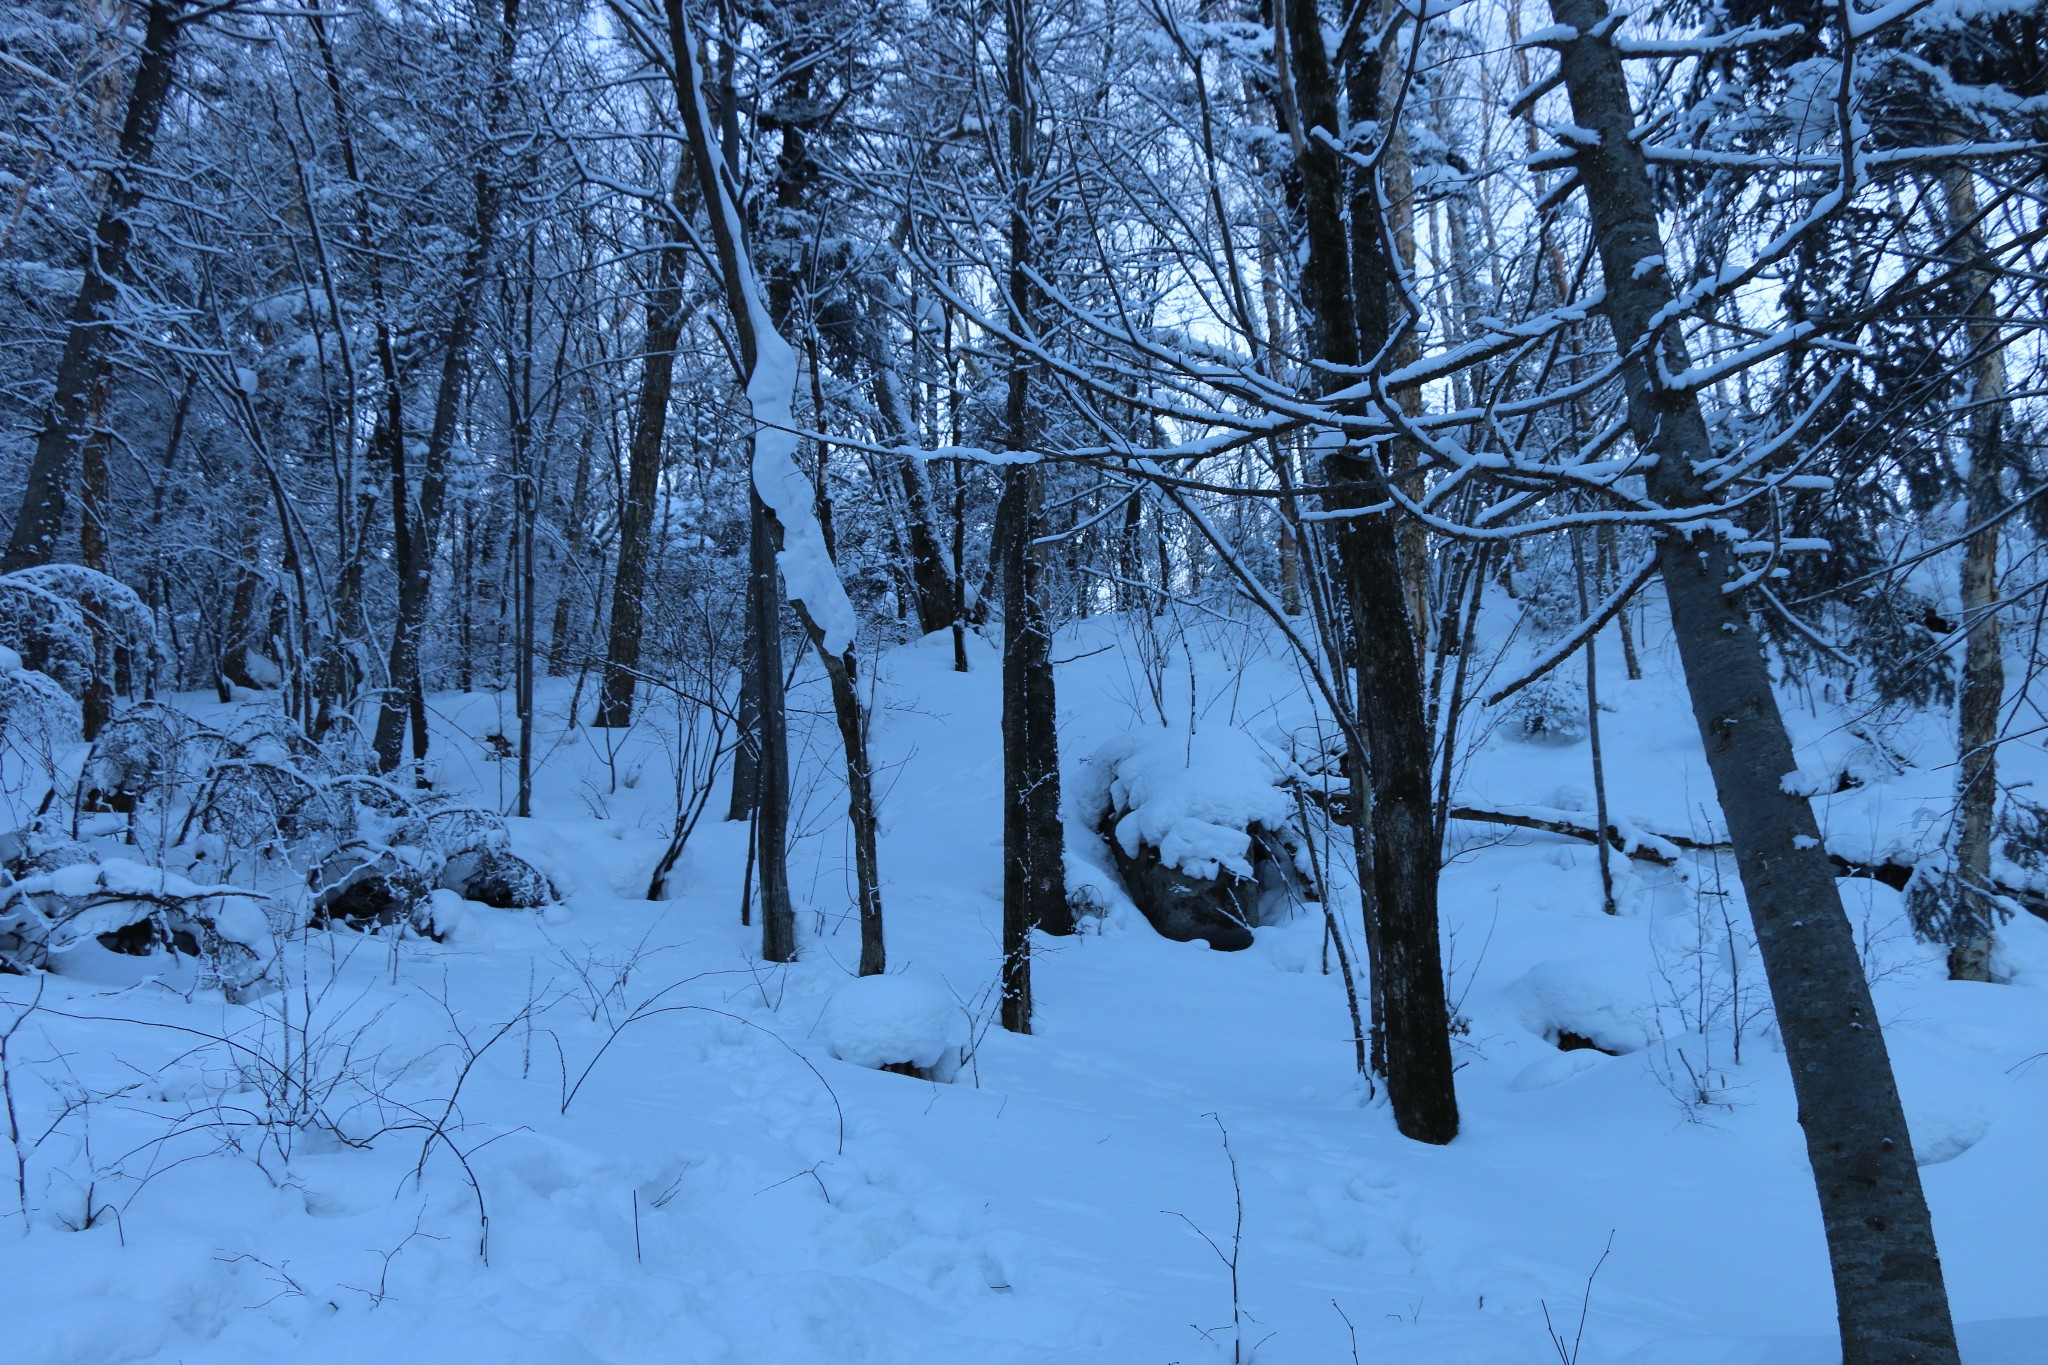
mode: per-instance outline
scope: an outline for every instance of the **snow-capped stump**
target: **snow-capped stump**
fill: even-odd
[[[404,924],[423,929],[429,924],[429,907],[434,881],[416,861],[403,855],[417,850],[349,845],[335,851],[315,865],[307,880],[312,893],[310,920],[316,926],[338,921],[358,930]]]
[[[829,1052],[835,1057],[855,1065],[940,1081],[950,1080],[958,1068],[968,1043],[967,1021],[957,1001],[942,985],[917,975],[899,974],[855,978],[841,987],[828,1004],[821,1020]]]
[[[1219,725],[1143,731],[1111,741],[1086,764],[1073,789],[1077,809],[1094,812],[1094,826],[1104,837],[1131,898],[1161,935],[1177,941],[1201,940],[1218,950],[1239,950],[1251,945],[1264,893],[1307,880],[1296,859],[1295,804],[1284,784],[1290,772],[1263,745],[1242,730]]]

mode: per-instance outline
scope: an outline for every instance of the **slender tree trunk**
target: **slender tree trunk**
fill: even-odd
[[[1358,817],[1370,821],[1371,865],[1360,869],[1377,1014],[1384,1039],[1387,1086],[1397,1125],[1404,1135],[1432,1144],[1450,1142],[1459,1129],[1437,913],[1439,845],[1432,801],[1432,753],[1423,680],[1396,527],[1386,514],[1348,516],[1334,523],[1334,542],[1351,613],[1361,726],[1368,753],[1349,755],[1354,770],[1370,773],[1371,806]],[[1344,146],[1337,79],[1329,63],[1317,0],[1286,0],[1285,23],[1307,252],[1300,286],[1316,356],[1341,367],[1363,365],[1384,346],[1394,324],[1393,270],[1375,199],[1349,193],[1345,165],[1326,137]],[[1341,490],[1325,499],[1334,510],[1351,511],[1386,502],[1386,476],[1370,451],[1346,451],[1327,457],[1326,477]],[[1378,110],[1378,76],[1354,83],[1353,100]],[[1371,206],[1370,222],[1352,222],[1346,207],[1362,202]]]
[[[1035,543],[1041,529],[1042,471],[1032,464],[1006,470],[997,531],[1005,614],[1002,673],[1004,777],[1004,894],[1001,1022],[1006,1029],[1026,1034],[1031,1030],[1030,930],[1070,934],[1074,926],[1065,888],[1063,830],[1060,822],[1056,702],[1051,657],[1052,628],[1043,587],[1044,549]],[[1030,273],[1036,261],[1032,194],[1039,176],[1036,124],[1036,79],[1030,0],[1004,0],[1005,74],[1010,185],[1008,301],[1014,328],[1034,333],[1039,300]],[[1035,451],[1037,440],[1031,361],[1020,351],[1010,355],[1006,415],[1010,448],[1020,453]]]
[[[1943,177],[1956,251],[1973,264],[1963,283],[1971,303],[1963,334],[1973,361],[1965,490],[1966,520],[1974,529],[1965,542],[1961,576],[1961,602],[1966,638],[1959,713],[1960,772],[1957,820],[1957,920],[1949,957],[1950,977],[1956,980],[1990,982],[1994,934],[1991,860],[1998,791],[1997,751],[2005,678],[1999,607],[1998,565],[2000,530],[1995,518],[2003,509],[2004,430],[2007,413],[2007,378],[1991,272],[1978,264],[1984,254],[1971,171],[1957,166]]]
[[[257,598],[265,585],[257,566],[261,552],[265,507],[261,491],[253,482],[244,488],[245,501],[238,552],[239,559],[226,630],[216,672],[223,701],[227,698],[229,685],[247,688],[257,687],[257,680],[249,670],[248,655],[258,642],[256,622],[261,605]]]
[[[135,217],[144,200],[144,178],[173,81],[176,52],[182,30],[179,0],[150,0],[145,11],[142,45],[106,199],[86,253],[83,279],[70,311],[52,397],[44,413],[21,505],[4,557],[0,557],[0,574],[44,564],[54,559],[66,521],[70,487],[93,422],[95,392],[105,381],[113,337],[112,310],[133,238]]]
[[[471,344],[481,308],[484,276],[494,250],[503,187],[493,162],[494,150],[484,147],[473,175],[474,217],[446,335],[431,424],[421,458],[417,504],[412,499],[405,441],[393,443],[391,481],[395,571],[398,577],[398,608],[389,655],[387,688],[372,740],[383,773],[398,769],[408,713],[414,722],[414,759],[424,759],[428,746],[420,663],[432,596],[433,574],[447,479],[447,468],[469,369]],[[504,0],[495,24],[486,128],[498,129],[511,100],[512,64],[520,0]]]
[[[1584,644],[1587,724],[1596,812],[1596,827],[1603,831],[1610,827],[1600,716],[1596,630]],[[1575,586],[1581,617],[1590,616],[1593,607],[1579,530],[1570,531]],[[1604,838],[1597,842],[1598,864],[1602,890],[1602,909],[1609,915],[1617,915],[1611,847]]]
[[[917,443],[917,428],[899,378],[888,359],[885,341],[877,335],[867,342],[874,400],[889,443],[900,448],[893,460],[903,496],[905,541],[914,610],[922,633],[927,634],[949,627],[959,612],[958,586],[948,564],[935,515],[925,464],[911,452]],[[879,323],[868,319],[864,325],[877,332]]]
[[[796,959],[795,919],[787,875],[789,780],[783,658],[780,626],[782,603],[776,566],[771,516],[757,493],[750,490],[749,661],[751,672],[745,687],[753,702],[751,781],[748,785],[762,911],[763,957],[770,962],[790,962]],[[735,801],[740,790],[736,764]]]
[[[756,613],[757,598],[751,586],[754,569],[750,568],[750,587],[744,612],[742,666],[739,692],[731,794],[726,819],[730,821],[749,819],[755,811],[760,783],[760,734],[761,696],[757,681],[761,671]]]
[[[565,676],[581,639],[573,624],[577,576],[582,572],[587,551],[591,469],[594,458],[596,412],[592,396],[592,409],[583,414],[582,432],[577,444],[571,496],[563,538],[564,544],[561,575],[550,634],[548,676]]]
[[[594,726],[618,728],[630,725],[641,650],[650,537],[659,481],[676,349],[680,339],[687,255],[681,243],[668,242],[657,251],[656,276],[647,299],[643,369],[637,413],[629,447],[627,485],[619,519],[619,553],[613,588],[607,658]],[[679,202],[683,171],[678,172],[675,200]]]
[[[792,603],[827,673],[845,752],[859,887],[862,975],[877,974],[885,967],[874,810],[865,711],[856,684],[852,608],[838,583],[819,506],[803,504],[790,429],[797,358],[776,320],[777,306],[761,289],[737,200],[737,178],[717,155],[711,121],[701,90],[692,27],[681,0],[664,0],[675,89],[711,227],[739,347],[746,395],[756,421],[752,455],[757,642],[779,646],[775,605],[760,588],[772,589],[778,554],[802,565],[801,592],[791,591]],[[786,771],[774,771],[784,717],[778,656],[776,670],[758,669],[762,816],[779,800],[786,810]],[[779,873],[784,850],[757,824],[764,885],[764,957],[783,962],[794,956],[794,923],[782,891],[784,926],[770,923],[778,908],[765,897],[767,878]],[[790,197],[811,175],[800,123],[785,125],[779,169],[778,207],[793,208]],[[793,77],[785,93],[798,108],[809,88]]]
[[[1826,851],[1808,801],[1784,784],[1797,765],[1745,603],[1724,590],[1739,570],[1727,536],[1703,529],[1662,535],[1657,555],[1679,652],[1768,976],[1818,1191],[1833,1268],[1845,1365],[1954,1365],[1958,1357],[1939,1256],[1887,1050]],[[1575,36],[1557,44],[1575,123],[1596,135],[1577,157],[1606,288],[1604,311],[1624,355],[1657,347],[1659,366],[1634,361],[1625,375],[1630,423],[1639,448],[1655,458],[1649,478],[1651,495],[1668,507],[1707,501],[1697,470],[1715,455],[1695,392],[1658,384],[1655,372],[1684,373],[1690,365],[1667,274],[1647,264],[1665,258],[1621,58],[1606,37],[1610,14],[1603,0],[1551,0],[1552,15]]]

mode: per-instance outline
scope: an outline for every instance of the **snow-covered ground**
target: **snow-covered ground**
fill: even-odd
[[[987,644],[956,675],[946,637],[879,657],[874,742],[884,795],[881,849],[894,1002],[841,997],[857,957],[850,864],[822,696],[809,689],[792,870],[805,951],[788,969],[758,962],[758,931],[739,925],[745,828],[706,817],[659,904],[640,899],[666,840],[674,790],[660,713],[623,739],[547,723],[534,819],[512,821],[512,844],[562,885],[563,904],[539,913],[463,905],[445,942],[302,931],[284,945],[285,989],[240,1005],[88,944],[56,976],[0,979],[6,1072],[28,1228],[0,1160],[0,1356],[11,1362],[729,1362],[746,1365],[1401,1361],[1404,1365],[1801,1365],[1839,1359],[1817,1206],[1732,873],[1628,864],[1617,918],[1603,914],[1591,845],[1460,824],[1442,894],[1459,1037],[1462,1136],[1442,1150],[1407,1142],[1353,1077],[1350,1023],[1316,913],[1264,928],[1242,954],[1164,941],[1118,895],[1099,849],[1071,855],[1107,912],[1074,938],[1038,940],[1034,1036],[991,1028],[1000,918],[998,668]],[[1861,931],[1913,1125],[1969,1365],[2047,1363],[2048,925],[2024,916],[2001,933],[2002,985],[1953,984],[1904,927],[1897,893],[1860,879],[1841,883]],[[1059,642],[1063,748],[1070,770],[1137,726],[1239,727],[1283,758],[1315,725],[1293,665],[1252,630],[1190,625],[1155,688],[1124,621],[1070,629]],[[1863,785],[1818,798],[1830,840],[1862,840],[1873,858],[1926,834],[1952,783],[1936,728],[1886,730],[1822,702],[1792,712],[1819,791],[1852,766]],[[1614,814],[1660,832],[1711,832],[1712,790],[1682,696],[1666,681],[1626,682],[1607,648],[1605,739]],[[1460,795],[1501,805],[1591,809],[1587,745],[1531,742],[1485,720]],[[506,723],[500,697],[437,697],[439,781],[503,808],[512,776],[483,738]],[[858,1066],[878,1009],[971,1049],[948,1084]],[[1916,765],[1884,772],[1872,736]],[[1556,1048],[1562,1030],[1621,1054]],[[1332,888],[1347,926],[1356,896]]]

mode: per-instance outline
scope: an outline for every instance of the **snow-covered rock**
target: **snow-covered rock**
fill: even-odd
[[[1070,789],[1073,807],[1085,812],[1106,839],[1124,885],[1152,925],[1165,937],[1234,951],[1249,946],[1259,915],[1262,867],[1273,867],[1272,851],[1286,851],[1275,876],[1293,876],[1295,798],[1284,785],[1293,770],[1245,730],[1220,726],[1144,729],[1109,741],[1082,767]]]

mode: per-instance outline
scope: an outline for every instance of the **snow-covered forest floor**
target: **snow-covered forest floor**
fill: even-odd
[[[1628,863],[1617,917],[1603,915],[1594,847],[1554,836],[1459,823],[1442,889],[1464,1127],[1443,1150],[1405,1141],[1353,1075],[1351,1027],[1319,912],[1264,927],[1240,954],[1165,941],[1127,904],[1072,817],[1069,861],[1104,906],[1076,938],[1037,940],[1035,1036],[991,1027],[1001,915],[998,659],[978,640],[965,676],[938,635],[877,656],[875,726],[890,968],[955,997],[972,1056],[949,1084],[835,1060],[824,1012],[852,976],[857,940],[837,755],[820,686],[792,694],[801,962],[773,968],[739,918],[747,839],[716,793],[661,903],[643,899],[674,813],[673,725],[658,705],[627,735],[563,726],[569,680],[546,685],[534,818],[510,821],[513,847],[558,882],[561,904],[537,913],[441,902],[445,941],[313,930],[284,935],[280,988],[235,1005],[172,962],[78,946],[49,977],[0,977],[12,1150],[0,1172],[0,1355],[13,1362],[695,1362],[932,1365],[1401,1362],[1405,1365],[1799,1365],[1839,1359],[1817,1203],[1731,865]],[[2048,924],[2023,915],[2000,930],[2000,985],[1952,983],[1878,881],[1844,880],[1913,1127],[1969,1365],[2047,1363]],[[1257,630],[1186,621],[1155,704],[1132,621],[1102,617],[1063,632],[1056,650],[1067,786],[1085,790],[1085,759],[1136,727],[1242,728],[1281,755],[1316,722],[1291,663]],[[1870,859],[1938,840],[1954,786],[1944,725],[1786,695],[1831,848]],[[1713,790],[1671,657],[1626,682],[1610,648],[1601,688],[1613,812],[1645,830],[1712,836]],[[1459,799],[1560,811],[1591,809],[1587,745],[1529,740],[1482,714]],[[432,697],[438,784],[503,810],[511,792],[502,697]],[[2037,745],[2015,741],[2000,754],[2012,782],[2048,774]],[[1355,934],[1357,897],[1339,877],[1332,902]],[[1558,1050],[1561,1031],[1609,1049]]]

